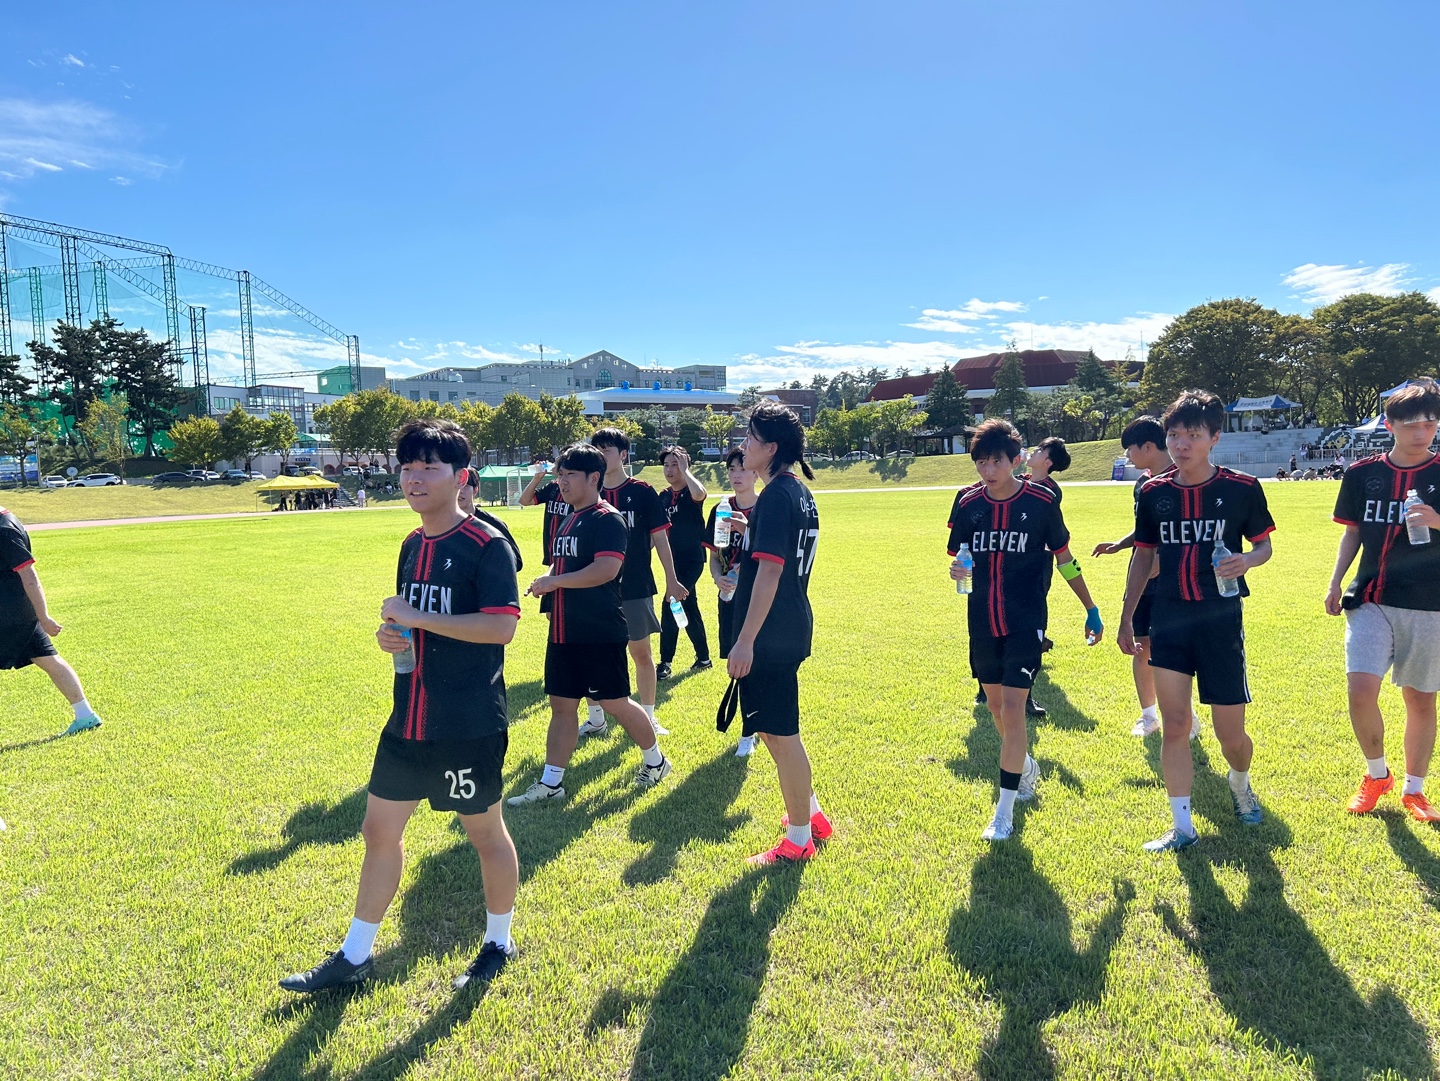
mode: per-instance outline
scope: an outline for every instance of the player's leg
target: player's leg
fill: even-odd
[[[704,566],[703,562],[688,563],[684,568],[677,568],[678,575],[689,593],[682,605],[688,620],[686,632],[695,654],[693,668],[704,669],[712,667],[708,638],[696,588]]]
[[[626,648],[617,642],[586,647],[586,678],[588,686],[597,691],[595,696],[606,712],[616,720],[642,751],[642,763],[636,775],[636,784],[642,787],[655,786],[671,772],[671,763],[659,748],[657,728],[648,714],[629,697],[630,687]]]
[[[508,800],[509,805],[516,807],[548,800],[562,800],[567,796],[562,784],[564,774],[579,739],[578,715],[580,700],[595,688],[587,683],[589,651],[598,647],[552,642],[547,644],[544,666],[544,688],[549,698],[551,717],[547,735],[545,764],[540,779],[529,786],[525,792]]]
[[[519,882],[518,856],[504,821],[501,802],[497,799],[484,813],[460,816],[460,821],[479,858],[486,909],[486,933],[480,952],[454,984],[457,990],[472,982],[489,982],[517,952],[512,941],[511,928]]]
[[[1012,834],[1014,807],[1031,761],[1027,752],[1026,703],[1028,688],[1007,686],[986,681],[983,685],[994,723],[1001,738],[999,770],[999,795],[992,821],[982,833],[982,840],[1004,840]],[[1029,787],[1033,793],[1033,777]]]
[[[660,661],[656,668],[656,681],[671,678],[672,672],[672,664],[678,643],[679,629],[667,600],[661,604]]]
[[[88,703],[80,681],[73,668],[57,652],[32,656],[32,663],[45,672],[57,689],[72,707],[75,718],[64,734],[72,735],[101,725],[101,720]],[[48,636],[45,636],[45,645],[49,643]],[[36,631],[41,637],[45,632]]]
[[[1197,839],[1191,811],[1191,797],[1193,786],[1193,761],[1189,737],[1191,714],[1192,677],[1190,673],[1151,665],[1162,722],[1161,766],[1172,815],[1172,829],[1160,838],[1145,845],[1147,851],[1167,851],[1187,847]]]
[[[1230,769],[1227,777],[1237,820],[1248,826],[1259,825],[1263,817],[1261,807],[1249,781],[1254,749],[1253,743],[1245,728],[1246,707],[1251,699],[1247,680],[1242,609],[1238,602],[1205,602],[1202,612],[1203,623],[1196,634],[1199,645],[1195,652],[1196,682],[1200,702],[1211,706],[1215,734]]]
[[[1346,611],[1345,645],[1348,707],[1353,731],[1366,762],[1366,772],[1346,808],[1350,813],[1361,814],[1374,810],[1380,798],[1393,789],[1395,780],[1388,767],[1384,745],[1384,724],[1379,698],[1384,675],[1391,668],[1395,655],[1394,629],[1381,607],[1374,604],[1365,604]]]
[[[1132,735],[1144,737],[1160,730],[1160,719],[1153,675],[1150,665],[1150,642],[1148,637],[1135,637],[1136,652],[1132,659],[1132,672],[1138,700],[1141,707],[1141,714],[1132,728]]]
[[[629,652],[635,667],[635,682],[641,707],[654,725],[657,680],[656,669],[651,646],[651,637],[661,631],[661,625],[655,614],[654,596],[629,600],[622,602],[629,632]],[[669,734],[656,724],[657,734]]]
[[[398,890],[404,863],[403,832],[418,804],[418,800],[396,801],[379,798],[372,793],[367,796],[367,809],[361,832],[365,847],[355,909],[355,918],[377,927]]]
[[[1440,813],[1431,807],[1423,791],[1423,784],[1433,750],[1436,734],[1436,693],[1440,688],[1440,612],[1405,610],[1385,607],[1381,610],[1392,622],[1395,631],[1394,680],[1401,688],[1406,710],[1405,748],[1406,774],[1401,805],[1420,822],[1440,822]]]
[[[761,739],[775,762],[786,812],[782,822],[787,834],[777,845],[748,859],[752,865],[766,866],[807,860],[815,855],[815,841],[829,838],[833,830],[822,811],[814,790],[811,764],[800,734],[798,665],[779,664],[755,668],[739,682],[740,711],[744,719],[744,731]]]
[[[1401,687],[1406,709],[1405,751],[1406,761],[1406,774],[1402,803],[1412,816],[1423,822],[1440,822],[1440,813],[1431,807],[1423,792],[1423,785],[1435,744],[1437,722],[1436,705],[1437,694],[1408,687]]]

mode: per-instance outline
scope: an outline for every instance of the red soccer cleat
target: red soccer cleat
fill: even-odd
[[[1436,811],[1431,805],[1423,793],[1416,793],[1402,796],[1401,803],[1414,819],[1422,823],[1433,823],[1440,822],[1440,811]]]
[[[829,839],[833,833],[833,827],[822,811],[817,813],[811,817],[810,822],[812,837],[815,841],[824,841]],[[782,816],[781,828],[789,828],[788,813]]]
[[[773,848],[765,852],[749,857],[746,862],[753,866],[771,866],[779,864],[790,864],[807,861],[815,856],[816,852],[813,840],[802,849],[786,838]]]
[[[1358,789],[1347,805],[1346,811],[1353,814],[1367,814],[1374,810],[1380,798],[1393,789],[1395,782],[1393,773],[1387,773],[1386,777],[1379,779],[1372,778],[1368,773],[1363,776]]]

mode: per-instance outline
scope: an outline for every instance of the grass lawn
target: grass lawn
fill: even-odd
[[[360,864],[364,782],[389,699],[389,663],[371,637],[408,518],[400,513],[288,516],[38,534],[35,546],[61,638],[106,726],[79,739],[49,740],[70,719],[62,701],[34,668],[1,679],[0,818],[0,1075],[18,1078],[1031,1078],[1435,1077],[1440,1020],[1440,833],[1402,818],[1394,796],[1374,818],[1347,817],[1342,808],[1363,768],[1345,714],[1341,624],[1319,608],[1338,529],[1328,521],[1335,485],[1266,486],[1279,525],[1274,561],[1253,574],[1248,629],[1256,785],[1268,818],[1255,832],[1233,822],[1220,754],[1208,727],[1196,750],[1199,846],[1177,857],[1148,857],[1138,846],[1169,825],[1155,742],[1127,735],[1137,712],[1127,661],[1111,643],[1084,648],[1079,605],[1061,584],[1053,592],[1050,665],[1036,694],[1051,713],[1032,733],[1044,780],[1009,844],[980,842],[993,802],[999,743],[987,714],[971,705],[962,605],[945,573],[947,492],[821,496],[822,540],[814,574],[815,655],[801,671],[805,732],[836,838],[808,867],[756,873],[742,859],[776,839],[782,804],[767,755],[739,761],[711,721],[725,683],[719,671],[687,677],[661,692],[675,774],[652,793],[629,787],[639,754],[617,730],[582,746],[566,778],[570,802],[507,814],[523,867],[515,930],[521,957],[487,992],[451,993],[450,980],[477,950],[485,923],[477,862],[448,816],[422,811],[412,823],[402,892],[379,934],[376,982],[364,993],[299,1002],[276,989],[275,978],[316,962],[344,936]],[[539,682],[545,625],[530,602],[508,665],[513,721],[506,794],[528,786],[542,762],[546,716]],[[1076,488],[1064,503],[1078,552],[1127,532],[1128,488]],[[1113,625],[1126,561],[1083,556],[1088,579]],[[541,515],[506,511],[532,560]],[[1397,719],[1398,695],[1387,687],[1382,704]]]

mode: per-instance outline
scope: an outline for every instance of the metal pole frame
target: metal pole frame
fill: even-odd
[[[247,388],[255,386],[258,382],[255,353],[253,319],[251,295],[251,276],[248,271],[242,270],[236,273],[239,291],[243,378],[244,384]]]
[[[0,222],[0,354],[8,356],[13,355],[13,340],[10,301],[8,259],[6,244],[6,232],[4,224]]]
[[[65,322],[76,328],[83,326],[83,310],[80,290],[78,256],[74,237],[60,236],[61,261],[65,314]]]
[[[205,417],[211,414],[210,379],[208,365],[208,348],[205,317],[206,307],[190,305],[189,310],[192,355],[194,363],[196,386],[201,393],[198,397],[203,401]]]
[[[103,262],[95,261],[92,265],[92,271],[97,319],[105,320],[109,318],[108,297],[108,281]]]

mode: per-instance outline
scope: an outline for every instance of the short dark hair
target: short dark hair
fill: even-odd
[[[465,476],[462,481],[462,487],[467,487],[478,491],[479,478],[478,477],[478,471],[471,467],[465,470]]]
[[[663,448],[660,453],[659,457],[659,461],[662,466],[666,463],[666,460],[669,456],[676,455],[680,452],[681,448],[675,445],[671,445]]]
[[[759,403],[751,410],[747,428],[763,442],[776,444],[777,449],[770,465],[770,477],[776,476],[785,465],[798,465],[807,479],[814,479],[813,470],[804,459],[806,445],[804,429],[795,413],[779,402],[767,400]]]
[[[606,465],[603,455],[597,447],[590,443],[576,443],[565,448],[557,457],[555,465],[556,470],[578,471],[587,474],[598,474],[602,479],[606,471]]]
[[[1221,431],[1224,419],[1224,403],[1214,394],[1202,389],[1185,390],[1166,410],[1162,417],[1165,433],[1177,428],[1205,428],[1213,435]]]
[[[1046,451],[1051,464],[1051,472],[1064,472],[1071,464],[1071,457],[1063,439],[1057,436],[1050,436],[1040,442],[1037,449]]]
[[[724,463],[728,471],[737,460],[743,469],[744,461],[744,453],[742,448],[738,447],[733,447],[725,454]]]
[[[435,418],[417,418],[406,422],[395,433],[397,461],[402,465],[412,462],[442,462],[457,470],[467,467],[472,457],[471,445],[463,430],[453,421]]]
[[[1165,449],[1165,428],[1157,418],[1152,415],[1147,414],[1138,417],[1131,421],[1121,433],[1121,449],[1142,446],[1146,443],[1151,443],[1158,449]]]
[[[972,459],[987,459],[998,456],[1013,459],[1018,458],[1023,448],[1018,431],[1013,424],[1002,418],[991,418],[981,423],[975,430],[969,449]]]
[[[595,448],[613,447],[627,454],[629,453],[631,446],[631,440],[625,432],[617,427],[608,426],[597,429],[590,437],[589,445]]]
[[[1416,420],[1431,420],[1440,418],[1440,388],[1433,379],[1423,378],[1414,381],[1394,394],[1387,401],[1384,409],[1385,417],[1393,423],[1401,423]]]

